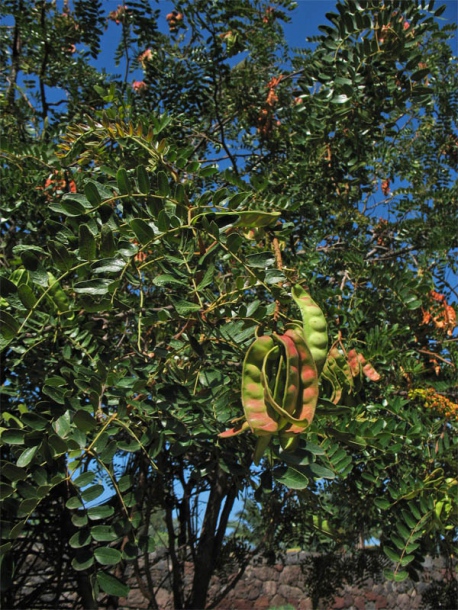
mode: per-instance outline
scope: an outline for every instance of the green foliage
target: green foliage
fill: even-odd
[[[3,2],[0,52],[9,72],[0,94],[4,137],[1,148],[2,230],[0,293],[2,516],[2,602],[9,607],[33,607],[45,593],[63,601],[70,586],[86,608],[96,608],[108,596],[127,596],[125,565],[146,566],[145,588],[153,605],[158,586],[149,576],[152,551],[167,547],[175,608],[204,608],[212,575],[217,572],[233,585],[220,560],[224,556],[242,572],[255,551],[271,552],[296,544],[327,551],[352,549],[375,536],[393,565],[386,573],[397,581],[416,574],[426,553],[456,554],[457,503],[456,454],[456,260],[458,225],[456,186],[457,67],[433,2],[340,2],[311,48],[290,53],[280,27],[293,3],[285,0],[272,7],[257,1],[182,2],[168,19],[144,0],[105,15],[103,3],[78,0],[60,12],[56,2]],[[285,336],[302,311],[306,334],[313,331],[309,309],[324,312],[319,321],[330,337],[327,356],[323,336],[311,347],[321,375],[316,415],[290,452],[276,437],[259,464],[253,463],[254,439],[250,432],[229,439],[219,435],[243,416],[240,385],[245,354],[257,336]],[[124,72],[123,78],[98,71],[91,62],[100,53],[104,23],[121,36],[115,58]],[[35,592],[23,592],[31,549],[49,566]],[[280,360],[260,398],[290,397],[277,374],[284,366]],[[229,527],[236,500],[245,496],[250,526]],[[143,84],[130,87],[131,71],[142,69]],[[183,576],[186,560],[196,566],[191,584]],[[309,590],[317,589],[312,569]]]

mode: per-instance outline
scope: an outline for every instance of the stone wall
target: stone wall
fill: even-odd
[[[422,600],[422,595],[434,581],[443,582],[447,575],[444,562],[440,559],[427,559],[424,564],[424,571],[419,583],[408,580],[398,583],[387,581],[383,578],[381,569],[376,573],[362,570],[358,578],[353,578],[353,584],[345,584],[341,573],[346,561],[351,561],[350,557],[340,556],[334,564],[314,560],[320,556],[299,552],[287,553],[281,562],[269,564],[260,558],[248,566],[243,576],[236,585],[219,604],[214,607],[220,610],[267,610],[271,609],[296,610],[411,610],[429,607]],[[173,602],[167,576],[169,568],[165,557],[156,563],[150,573],[154,583],[164,583],[157,591],[158,606],[162,610],[173,610]],[[148,602],[142,594],[138,579],[130,579],[131,591],[127,599],[120,600],[120,607],[126,610],[138,610],[148,607]],[[227,582],[215,579],[211,586],[210,599],[214,598]],[[190,580],[192,566],[188,565],[186,574]],[[315,583],[315,587],[310,588],[310,582]],[[445,610],[456,610],[456,608],[449,608]],[[340,578],[341,585],[337,586]],[[232,574],[228,574],[229,581]]]

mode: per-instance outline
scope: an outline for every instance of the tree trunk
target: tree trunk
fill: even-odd
[[[186,606],[188,610],[201,610],[205,608],[210,581],[215,569],[215,565],[218,553],[222,546],[223,538],[221,531],[226,529],[227,521],[230,511],[224,509],[221,521],[225,520],[225,524],[221,522],[218,528],[218,520],[223,501],[226,496],[229,504],[233,503],[231,491],[232,485],[228,485],[227,476],[218,466],[215,474],[215,478],[211,489],[203,522],[201,533],[197,547],[192,588],[190,597]]]

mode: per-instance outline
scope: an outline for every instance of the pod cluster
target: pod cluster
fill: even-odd
[[[226,438],[249,429],[259,438],[254,458],[258,463],[273,435],[277,435],[284,450],[294,449],[298,441],[298,436],[312,423],[319,396],[319,381],[326,359],[328,338],[326,321],[322,311],[305,290],[298,285],[293,288],[292,295],[301,312],[302,322],[295,322],[287,326],[284,334],[275,334],[258,337],[248,349],[243,363],[241,395],[245,418],[244,423],[219,435]]]
[[[320,385],[329,393],[331,403],[351,404],[360,386],[363,375],[375,381],[379,379],[379,375],[362,355],[353,350],[346,353],[333,347],[328,352],[328,335],[326,319],[321,309],[301,286],[297,285],[292,288],[292,296],[301,313],[302,323],[297,321],[287,325],[284,334],[263,335],[257,338],[248,349],[243,363],[241,397],[245,416],[243,422],[220,434],[220,437],[229,437],[250,429],[258,438],[253,461],[258,464],[273,435],[278,437],[283,450],[294,450],[298,443],[299,435],[312,423],[319,397]]]

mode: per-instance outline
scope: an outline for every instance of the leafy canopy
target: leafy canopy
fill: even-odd
[[[127,596],[125,567],[133,563],[154,606],[158,585],[147,576],[151,550],[165,545],[172,567],[171,579],[175,608],[204,608],[212,575],[225,572],[218,558],[235,556],[242,572],[254,550],[282,547],[278,536],[297,509],[307,545],[318,535],[325,548],[351,548],[375,535],[394,566],[391,576],[400,581],[420,568],[425,552],[453,555],[456,544],[456,402],[457,104],[457,66],[448,43],[453,28],[439,26],[442,9],[431,2],[340,2],[308,46],[292,52],[283,38],[281,25],[295,6],[287,0],[270,5],[256,0],[182,1],[167,15],[147,0],[126,3],[106,15],[104,3],[82,0],[62,3],[8,0],[2,4],[0,52],[9,74],[1,89],[2,127],[1,375],[2,512],[5,523],[2,575],[5,605],[34,604],[42,593],[24,593],[22,560],[32,548],[50,565],[41,587],[64,601],[70,582],[87,608],[95,608],[104,595]],[[280,333],[301,315],[291,294],[294,285],[304,285],[325,314],[330,340],[328,374],[321,379],[319,408],[294,451],[284,451],[275,438],[258,467],[252,463],[255,435],[218,436],[243,416],[240,388],[243,358],[257,335]],[[252,496],[261,521],[259,538],[230,533],[229,522],[237,498]],[[104,28],[120,34],[115,58],[123,77],[96,69]],[[369,360],[382,379],[377,383],[351,371],[352,353]],[[183,576],[188,559],[195,565],[190,586]]]

